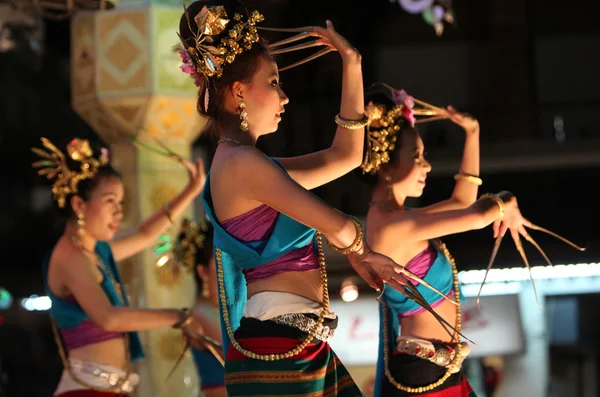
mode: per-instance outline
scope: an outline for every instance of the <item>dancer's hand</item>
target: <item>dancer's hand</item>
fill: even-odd
[[[504,215],[502,219],[495,221],[493,225],[494,237],[503,236],[506,234],[507,230],[509,230],[513,239],[517,244],[520,240],[519,235],[526,236],[527,234],[525,227],[531,227],[531,222],[522,216],[516,197],[511,192],[504,191],[497,194],[504,201]]]
[[[349,254],[348,259],[355,270],[370,286],[378,291],[382,291],[385,283],[389,284],[393,288],[403,293],[404,287],[408,282],[402,274],[405,268],[397,264],[391,259],[386,256],[380,254],[372,251],[365,242],[363,248],[359,253]]]
[[[326,23],[326,28],[320,27],[314,27],[312,32],[308,32],[312,36],[321,38],[318,41],[324,45],[338,52],[344,61],[356,61],[360,62],[361,56],[359,52],[342,36],[336,31],[331,21],[327,20]]]
[[[479,121],[471,115],[467,113],[458,112],[453,106],[449,106],[445,109],[443,108],[438,111],[438,115],[447,118],[463,128],[467,134],[478,134],[480,130]]]
[[[188,172],[189,181],[188,186],[195,194],[199,194],[202,190],[204,186],[206,179],[206,174],[203,160],[200,158],[194,163],[184,159],[181,159],[181,163],[184,165]]]
[[[186,338],[194,339],[198,339],[199,336],[204,335],[204,328],[199,320],[196,316],[192,315],[190,320],[185,326],[181,328]]]

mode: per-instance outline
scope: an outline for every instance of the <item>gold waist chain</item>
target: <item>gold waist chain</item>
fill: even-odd
[[[457,311],[456,318],[456,323],[454,337],[459,343],[456,344],[456,353],[445,374],[435,382],[425,386],[415,387],[406,386],[401,384],[395,380],[389,369],[389,345],[388,338],[389,338],[387,305],[381,300],[383,316],[384,360],[384,364],[385,374],[390,383],[395,387],[400,390],[411,393],[421,393],[433,390],[444,383],[452,374],[454,367],[461,361],[461,345],[458,334],[461,330],[460,288],[459,290],[458,274],[455,261],[444,243],[438,240],[437,243],[439,249],[452,265],[454,290]]]
[[[219,285],[219,295],[226,329],[229,339],[236,350],[245,356],[249,358],[266,361],[275,361],[289,358],[299,354],[315,337],[322,325],[326,316],[329,312],[328,280],[326,271],[325,258],[322,246],[323,242],[321,233],[317,232],[316,236],[320,269],[320,273],[323,292],[322,310],[314,327],[302,343],[293,349],[285,353],[269,354],[258,354],[243,348],[237,341],[234,336],[234,331],[231,326],[227,305],[227,299],[224,287],[224,276],[222,264],[222,251],[216,247],[217,278]]]

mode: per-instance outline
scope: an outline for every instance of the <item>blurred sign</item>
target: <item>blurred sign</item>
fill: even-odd
[[[372,297],[370,298],[360,298],[350,303],[338,300],[331,302],[331,310],[337,314],[339,319],[338,325],[333,340],[329,343],[333,349],[345,365],[365,365],[374,364],[377,359],[379,324],[379,303]]]
[[[475,342],[479,347],[472,346],[471,357],[479,357],[491,355],[503,355],[519,353],[524,350],[524,342],[519,303],[519,295],[482,296],[481,300],[481,309],[477,308],[475,298],[469,298],[462,304],[463,322],[463,333]],[[333,301],[330,309],[339,316],[339,323],[333,339],[330,343],[333,349],[345,365],[371,365],[376,363],[378,351],[379,319],[379,311],[378,302],[373,298],[360,298],[353,302]]]
[[[521,353],[524,349],[525,344],[520,312],[519,297],[518,293],[509,295],[482,296],[479,310],[476,304],[476,298],[469,298],[462,305],[463,321],[463,334],[475,342],[478,346],[472,346],[470,357],[482,357],[496,355],[505,355]]]

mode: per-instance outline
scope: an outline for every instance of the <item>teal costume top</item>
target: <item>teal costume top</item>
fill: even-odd
[[[46,255],[43,264],[43,270],[44,282],[46,293],[51,300],[50,313],[57,325],[61,329],[70,329],[79,326],[82,322],[90,320],[89,316],[85,312],[77,302],[73,299],[65,299],[55,296],[49,287],[47,278],[49,263],[52,251]],[[99,241],[96,245],[95,251],[111,273],[115,281],[121,284],[121,293],[123,297],[125,306],[129,305],[128,299],[124,290],[116,262],[115,261],[108,243]],[[105,274],[101,267],[103,275],[103,280],[100,286],[113,306],[122,306],[119,296],[111,280],[110,275]],[[138,333],[136,332],[128,332],[130,343],[130,353],[132,361],[144,357],[144,355]]]
[[[275,260],[292,250],[304,247],[312,241],[315,242],[316,231],[304,225],[281,213],[278,217],[271,235],[267,240],[255,242],[245,243],[240,241],[225,231],[215,216],[210,186],[210,175],[207,175],[207,180],[202,195],[203,204],[207,214],[214,228],[213,247],[221,250],[222,254],[221,264],[224,277],[223,286],[223,292],[219,283],[219,294],[225,292],[227,298],[226,307],[228,311],[230,323],[234,331],[239,327],[247,297],[247,288],[242,269],[254,268]],[[221,327],[223,338],[223,347],[226,355],[230,342],[223,317],[222,301],[219,301],[221,317]],[[285,171],[282,165],[275,160],[271,159],[277,165]]]

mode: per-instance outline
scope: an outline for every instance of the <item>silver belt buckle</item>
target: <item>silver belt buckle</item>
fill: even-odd
[[[448,368],[452,367],[452,374],[460,371],[463,362],[470,352],[470,347],[466,342],[461,342],[461,353],[459,358],[455,360],[455,357],[458,352],[455,346],[452,351],[449,348],[445,347],[436,348],[432,342],[425,340],[421,340],[417,338],[412,338],[408,339],[399,339],[397,342],[397,351],[415,356],[429,361],[439,366]]]
[[[275,317],[270,320],[280,324],[291,326],[304,332],[309,333],[313,330],[317,323],[314,319],[308,317],[301,313],[292,313]],[[335,330],[327,326],[321,325],[316,331],[315,338],[322,341],[327,342],[332,339]]]

